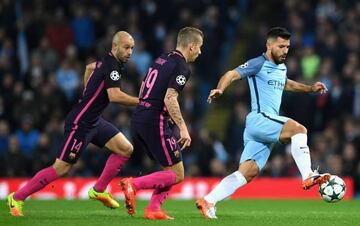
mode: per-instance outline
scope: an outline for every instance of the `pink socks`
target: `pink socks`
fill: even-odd
[[[136,189],[136,190],[145,189],[155,189],[155,190],[152,195],[150,202],[147,208],[150,209],[157,210],[161,209],[161,206],[165,199],[166,199],[169,192],[171,188],[176,182],[176,174],[171,170],[165,170],[163,171],[159,171],[151,174],[136,178],[133,179],[133,184]]]
[[[161,206],[163,202],[164,202],[167,197],[172,186],[171,186],[160,189],[156,189],[153,193],[150,201],[148,206],[147,207],[148,209],[157,210],[161,209]]]
[[[135,187],[137,190],[144,189],[161,189],[170,186],[174,185],[176,182],[176,174],[171,170],[166,170],[162,171],[158,171],[154,173],[147,175],[139,177],[133,179],[133,183]]]
[[[112,179],[116,177],[122,166],[129,158],[127,157],[121,156],[117,154],[111,154],[108,159],[104,168],[101,175],[94,186],[94,189],[98,192],[104,192],[107,186],[111,181]]]
[[[46,168],[45,168],[40,171],[23,187],[17,191],[15,192],[14,196],[15,200],[22,201],[24,201],[27,197],[36,192],[40,190],[50,183],[59,178],[55,170],[51,165],[50,167]]]

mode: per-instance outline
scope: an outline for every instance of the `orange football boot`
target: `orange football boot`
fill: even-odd
[[[315,185],[319,184],[320,185],[329,181],[331,175],[327,173],[323,174],[319,174],[318,170],[314,170],[314,172],[310,174],[308,178],[304,180],[303,179],[302,186],[304,190],[308,190],[309,189]]]
[[[127,209],[128,214],[132,216],[133,215],[135,214],[135,202],[136,190],[134,186],[132,181],[132,177],[128,177],[130,178],[125,178],[120,181],[120,184],[121,188],[124,193],[125,197],[125,205]]]
[[[167,214],[164,210],[158,209],[160,210],[154,210],[146,208],[144,213],[144,217],[145,219],[158,220],[174,220],[174,218],[167,215]]]
[[[207,201],[203,198],[196,200],[196,205],[197,207],[205,218],[208,219],[217,219],[216,212],[216,210],[215,205]]]

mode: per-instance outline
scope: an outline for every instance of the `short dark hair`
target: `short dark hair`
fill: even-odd
[[[276,38],[280,37],[287,40],[290,39],[291,35],[291,34],[286,28],[280,27],[274,27],[270,29],[267,34],[267,39],[271,38],[278,39]]]
[[[201,30],[198,29],[193,27],[184,27],[178,32],[177,39],[177,46],[185,47],[186,46],[191,42],[199,41],[198,40],[199,38],[197,37],[201,36],[202,39],[204,36]]]

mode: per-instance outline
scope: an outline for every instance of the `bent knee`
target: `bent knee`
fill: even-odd
[[[130,143],[125,146],[121,147],[119,146],[114,149],[116,150],[111,150],[117,154],[127,157],[130,157],[132,154],[134,149],[132,143],[131,145]]]
[[[179,183],[183,181],[184,179],[184,173],[180,174],[176,174],[176,183]]]
[[[243,175],[246,180],[248,183],[254,179],[258,174],[260,172],[256,171],[251,171],[253,172],[249,172],[244,175]]]
[[[63,177],[67,175],[70,171],[72,167],[72,164],[71,164],[59,159],[56,159],[55,163],[52,166],[54,169],[56,173],[59,177]]]
[[[176,175],[176,184],[182,182],[184,179],[184,172],[174,172]]]
[[[239,172],[243,175],[247,182],[249,182],[255,178],[259,173],[260,172],[259,168],[254,160],[250,160],[243,162],[239,167]]]
[[[298,123],[297,123],[296,127],[294,129],[294,133],[293,135],[300,133],[302,133],[307,134],[307,131],[306,127]]]
[[[289,138],[293,136],[294,135],[301,133],[307,134],[307,130],[306,127],[299,123],[293,120],[290,120],[288,126],[287,124],[288,135],[290,135]]]
[[[59,177],[64,177],[70,172],[71,166],[55,166],[53,165],[54,170],[55,168],[56,173],[58,176]]]
[[[133,145],[129,143],[124,149],[123,151],[123,155],[128,156],[126,157],[130,157],[132,154],[134,150],[134,149]]]

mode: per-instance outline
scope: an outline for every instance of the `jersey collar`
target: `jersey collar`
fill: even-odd
[[[169,54],[174,54],[178,55],[184,59],[185,61],[185,58],[183,54],[178,50],[174,50]]]
[[[263,53],[262,55],[266,60],[270,61],[266,55],[266,53]]]
[[[283,64],[285,63],[277,64],[273,63],[267,56],[266,53],[263,53],[262,55],[265,59],[266,60],[270,62],[272,64],[278,66]]]
[[[116,59],[110,51],[109,54],[118,64],[119,62],[120,67],[123,68],[124,67],[124,63]]]

